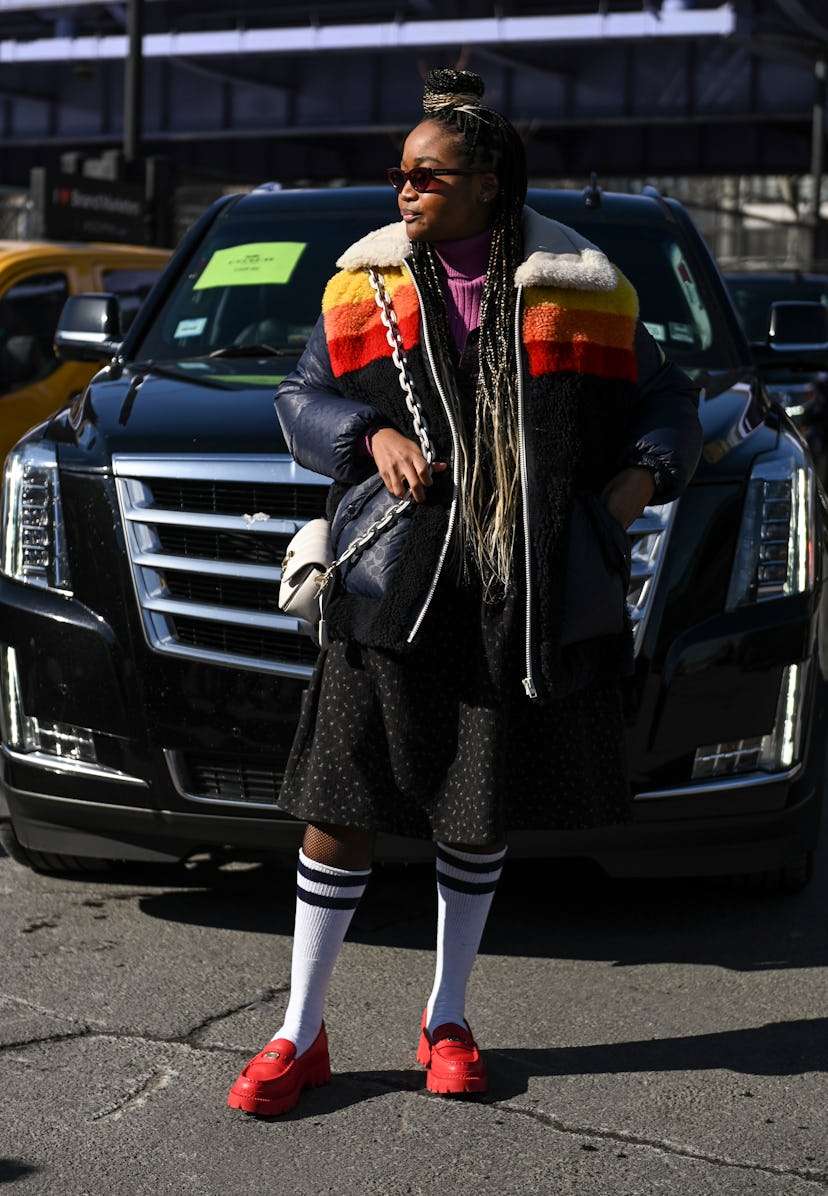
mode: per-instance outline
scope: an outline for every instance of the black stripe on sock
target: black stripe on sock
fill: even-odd
[[[477,895],[481,895],[494,892],[498,884],[499,877],[487,882],[470,882],[447,875],[438,870],[437,877],[438,884],[462,893]]]
[[[297,871],[305,880],[334,887],[346,888],[350,887],[363,886],[367,883],[369,872],[341,876],[310,868],[300,858],[297,863]]]
[[[436,848],[437,859],[461,870],[473,873],[490,873],[502,866],[503,855],[498,859],[486,862],[470,862],[464,858],[458,857],[437,843]]]
[[[315,893],[297,885],[297,898],[308,904],[319,907],[342,910],[355,909],[360,901],[362,895],[351,897],[334,897]]]

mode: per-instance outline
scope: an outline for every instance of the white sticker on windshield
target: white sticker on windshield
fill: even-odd
[[[174,339],[180,339],[198,336],[202,333],[207,322],[206,316],[201,318],[190,318],[180,320],[174,332]]]
[[[645,328],[655,340],[662,342],[666,341],[666,329],[664,324],[652,322],[643,321]]]
[[[679,342],[693,344],[695,340],[693,325],[675,322],[670,322],[668,326],[670,338],[674,341]]]

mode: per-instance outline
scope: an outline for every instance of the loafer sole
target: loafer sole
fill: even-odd
[[[262,1116],[276,1116],[290,1111],[295,1107],[304,1088],[320,1088],[331,1081],[331,1073],[330,1066],[318,1065],[305,1072],[288,1092],[277,1098],[258,1097],[251,1093],[239,1092],[232,1088],[228,1097],[228,1106],[245,1112]]]
[[[331,1072],[326,1031],[324,1024],[310,1049],[297,1059],[293,1044],[286,1040],[274,1040],[245,1066],[231,1089],[227,1101],[228,1107],[261,1116],[276,1116],[288,1112],[295,1107],[304,1089],[320,1087],[331,1080]],[[280,1062],[271,1064],[271,1058]]]
[[[442,1095],[453,1095],[478,1094],[485,1093],[488,1089],[488,1077],[454,1077],[442,1079],[434,1075],[433,1071],[429,1068],[426,1078],[426,1088],[431,1092]]]
[[[485,1093],[488,1089],[488,1078],[481,1062],[478,1074],[464,1074],[459,1068],[455,1070],[448,1067],[442,1070],[439,1062],[435,1072],[432,1046],[423,1027],[421,1033],[416,1056],[418,1063],[426,1069],[426,1088],[431,1092],[442,1095],[461,1095]]]

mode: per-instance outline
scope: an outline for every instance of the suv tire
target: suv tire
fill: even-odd
[[[20,865],[38,873],[50,875],[57,875],[69,873],[100,873],[110,871],[115,861],[37,851],[26,848],[19,842],[11,822],[2,822],[0,826],[0,845],[7,855]]]

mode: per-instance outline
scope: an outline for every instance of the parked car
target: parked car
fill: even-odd
[[[273,409],[273,391],[299,355],[319,312],[323,284],[341,250],[366,231],[398,218],[391,189],[278,190],[268,186],[217,202],[191,230],[124,338],[116,298],[105,294],[69,299],[56,336],[62,358],[108,361],[83,394],[18,443],[6,465],[0,566],[0,694],[2,789],[8,808],[2,841],[14,857],[39,869],[82,867],[101,860],[182,860],[199,851],[260,855],[295,849],[302,828],[278,808],[280,782],[316,651],[301,622],[279,612],[276,602],[284,546],[302,523],[322,512],[328,481],[295,465],[286,450]],[[629,744],[634,822],[605,830],[515,834],[513,855],[588,857],[614,875],[760,874],[785,888],[805,883],[818,831],[825,764],[825,615],[826,515],[808,454],[786,414],[770,403],[750,347],[711,256],[682,206],[657,196],[586,193],[532,190],[530,205],[575,227],[604,249],[637,285],[645,324],[664,350],[703,384],[704,453],[692,484],[676,504],[649,507],[631,529],[633,568],[628,598],[635,634],[637,668],[629,690]],[[426,857],[429,845],[385,836],[378,848],[387,859]],[[788,357],[821,361],[820,350],[801,346]]]
[[[82,244],[0,240],[0,462],[8,450],[26,431],[61,407],[73,393],[81,391],[96,370],[93,364],[59,360],[53,349],[54,332],[67,297],[90,291],[107,291],[116,294],[120,300],[124,330],[167,262],[171,251],[129,245],[96,243]]]

